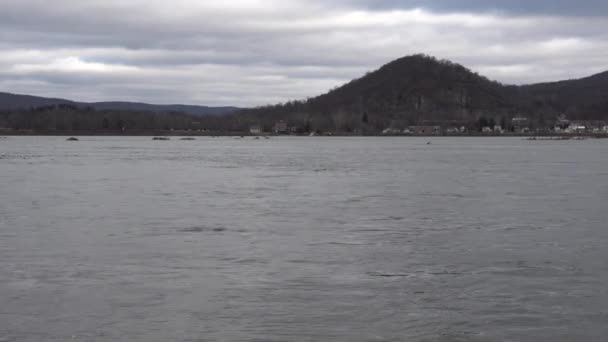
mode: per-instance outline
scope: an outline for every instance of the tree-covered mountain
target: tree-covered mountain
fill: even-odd
[[[608,72],[603,72],[592,76],[580,79],[530,85],[520,87],[521,93],[525,95],[525,107],[527,112],[534,113],[538,116],[544,113],[549,115],[559,113],[573,119],[588,120],[608,120]]]
[[[87,103],[55,98],[49,98],[0,92],[0,110],[8,111],[20,110],[57,105],[71,105],[80,108],[91,108],[96,110],[125,111],[159,113],[182,113],[201,116],[208,115],[222,115],[232,113],[239,109],[235,107],[214,107],[190,105],[158,105],[134,102],[97,102]]]
[[[458,64],[423,55],[412,55],[390,62],[379,69],[320,96],[303,101],[294,101],[278,105],[262,107],[241,111],[243,125],[257,123],[267,127],[277,120],[285,120],[304,130],[335,130],[339,131],[376,130],[388,127],[402,128],[411,125],[426,125],[433,124],[445,126],[453,125],[476,126],[480,119],[485,119],[489,122],[507,123],[515,116],[528,117],[533,125],[547,125],[562,113],[573,119],[608,119],[608,72],[583,79],[525,86],[504,85],[481,76]]]
[[[27,109],[53,105],[67,104],[72,105],[77,104],[73,101],[63,99],[53,98],[48,98],[28,95],[12,94],[13,93],[0,92],[0,110],[5,111],[10,111]]]

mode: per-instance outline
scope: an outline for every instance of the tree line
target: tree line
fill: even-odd
[[[40,132],[63,131],[113,131],[136,130],[196,130],[207,129],[211,125],[214,129],[227,128],[229,124],[224,124],[222,119],[214,117],[198,116],[177,112],[163,112],[165,113],[120,110],[98,110],[88,107],[80,107],[69,104],[59,104],[19,110],[0,111],[0,127],[16,130],[32,130]]]

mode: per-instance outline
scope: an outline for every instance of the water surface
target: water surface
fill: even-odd
[[[64,137],[11,137],[0,141],[0,341],[554,341],[605,341],[608,329],[608,140],[526,142],[518,138],[434,138],[431,146],[426,138],[277,138],[269,139],[199,138],[195,141],[153,141],[148,137],[83,137],[77,142],[67,142]]]

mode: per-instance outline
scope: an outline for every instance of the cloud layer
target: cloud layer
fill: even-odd
[[[176,0],[171,2],[156,0],[54,0],[0,0],[0,91],[62,97],[85,101],[124,100],[164,103],[252,106],[314,96],[401,56],[422,52],[461,63],[489,77],[505,83],[527,83],[581,77],[608,69],[608,5],[603,1],[489,1],[399,1],[343,0],[331,3],[319,0],[259,0],[217,1]]]

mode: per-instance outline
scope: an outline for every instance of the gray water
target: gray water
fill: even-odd
[[[566,141],[523,141],[518,138],[434,138],[431,146],[426,138],[277,138],[269,139],[199,138],[195,141],[153,141],[148,137],[82,137],[80,142],[67,142],[64,137],[9,137],[0,141],[0,341],[514,341],[607,341],[608,333],[608,140]]]

